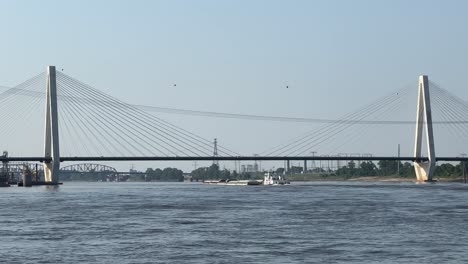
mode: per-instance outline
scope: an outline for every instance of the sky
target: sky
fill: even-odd
[[[52,1],[0,0],[0,85],[13,86],[45,70],[46,65],[55,65],[67,74],[128,103],[173,108],[233,113],[318,118],[337,118],[394,90],[416,82],[419,74],[428,74],[430,79],[462,98],[468,98],[464,77],[468,68],[468,30],[467,1],[405,1],[401,0],[309,1],[242,0],[208,1],[173,0],[169,1]],[[309,130],[308,125],[197,118],[166,114],[160,114],[164,119],[207,138],[220,137],[220,144],[247,154],[257,153]],[[415,119],[412,111],[407,120]],[[407,152],[412,146],[405,146]]]

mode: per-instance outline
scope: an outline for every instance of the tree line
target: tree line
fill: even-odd
[[[196,169],[191,172],[192,179],[196,181],[212,180],[229,179],[245,180],[254,179],[260,179],[263,177],[263,173],[259,172],[245,172],[239,173],[236,171],[230,171],[226,169],[221,170],[217,164],[213,164],[208,167],[201,167]]]
[[[169,167],[162,170],[158,168],[155,169],[149,168],[146,170],[144,178],[145,181],[173,181],[180,182],[184,181],[183,171],[179,169],[175,168],[169,168]]]
[[[412,163],[390,160],[381,160],[376,163],[369,161],[360,162],[358,167],[354,161],[350,161],[347,165],[337,169],[334,174],[338,176],[352,177],[357,176],[387,176],[410,177],[415,177],[415,172]],[[434,172],[434,177],[456,177],[463,176],[463,163],[461,162],[455,165],[451,163],[445,163],[437,165]]]
[[[338,176],[346,178],[369,176],[390,176],[415,178],[415,172],[412,163],[390,160],[382,160],[377,162],[369,161],[362,161],[358,163],[351,161],[345,165],[333,171],[327,171],[321,168],[315,169],[313,174],[317,174],[323,177],[332,176]],[[231,172],[225,169],[221,170],[218,165],[214,164],[208,167],[201,167],[196,169],[191,172],[192,179],[198,181],[208,180],[231,179],[245,180],[250,179],[261,179],[263,176],[263,172],[249,173],[239,173],[236,171]],[[458,177],[463,176],[463,163],[456,164],[448,163],[437,165],[433,177]],[[303,167],[297,166],[292,166],[287,174],[303,174]],[[278,168],[274,171],[280,175],[285,173],[285,168]]]

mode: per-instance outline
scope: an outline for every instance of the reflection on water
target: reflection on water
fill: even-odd
[[[180,183],[67,183],[60,187],[47,186],[27,188],[12,187],[0,189],[0,252],[2,263],[250,263],[437,263],[446,262],[459,263],[465,261],[468,248],[468,234],[465,223],[468,218],[468,186],[460,184],[428,184],[424,185],[385,183],[329,183],[295,184],[288,186],[220,186]]]
[[[47,185],[46,187],[45,185],[45,189],[48,191],[53,191],[55,192],[60,191],[60,186],[56,185]]]

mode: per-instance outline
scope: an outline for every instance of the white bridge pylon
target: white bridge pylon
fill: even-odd
[[[421,75],[419,79],[418,96],[417,109],[414,154],[415,161],[414,162],[414,167],[417,181],[432,181],[432,177],[435,169],[436,160],[435,155],[433,131],[429,87],[428,75]],[[426,131],[425,135],[427,147],[428,161],[418,161],[418,158],[422,158],[422,147],[423,129]]]
[[[58,183],[59,179],[60,160],[59,147],[58,113],[57,104],[57,94],[56,71],[55,66],[48,66],[47,69],[46,98],[45,121],[44,157],[52,160],[49,162],[43,162],[45,182]]]

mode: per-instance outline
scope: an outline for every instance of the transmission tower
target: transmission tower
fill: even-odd
[[[219,162],[217,158],[218,156],[217,138],[215,138],[214,141],[213,159],[213,164],[217,165],[219,168]]]

